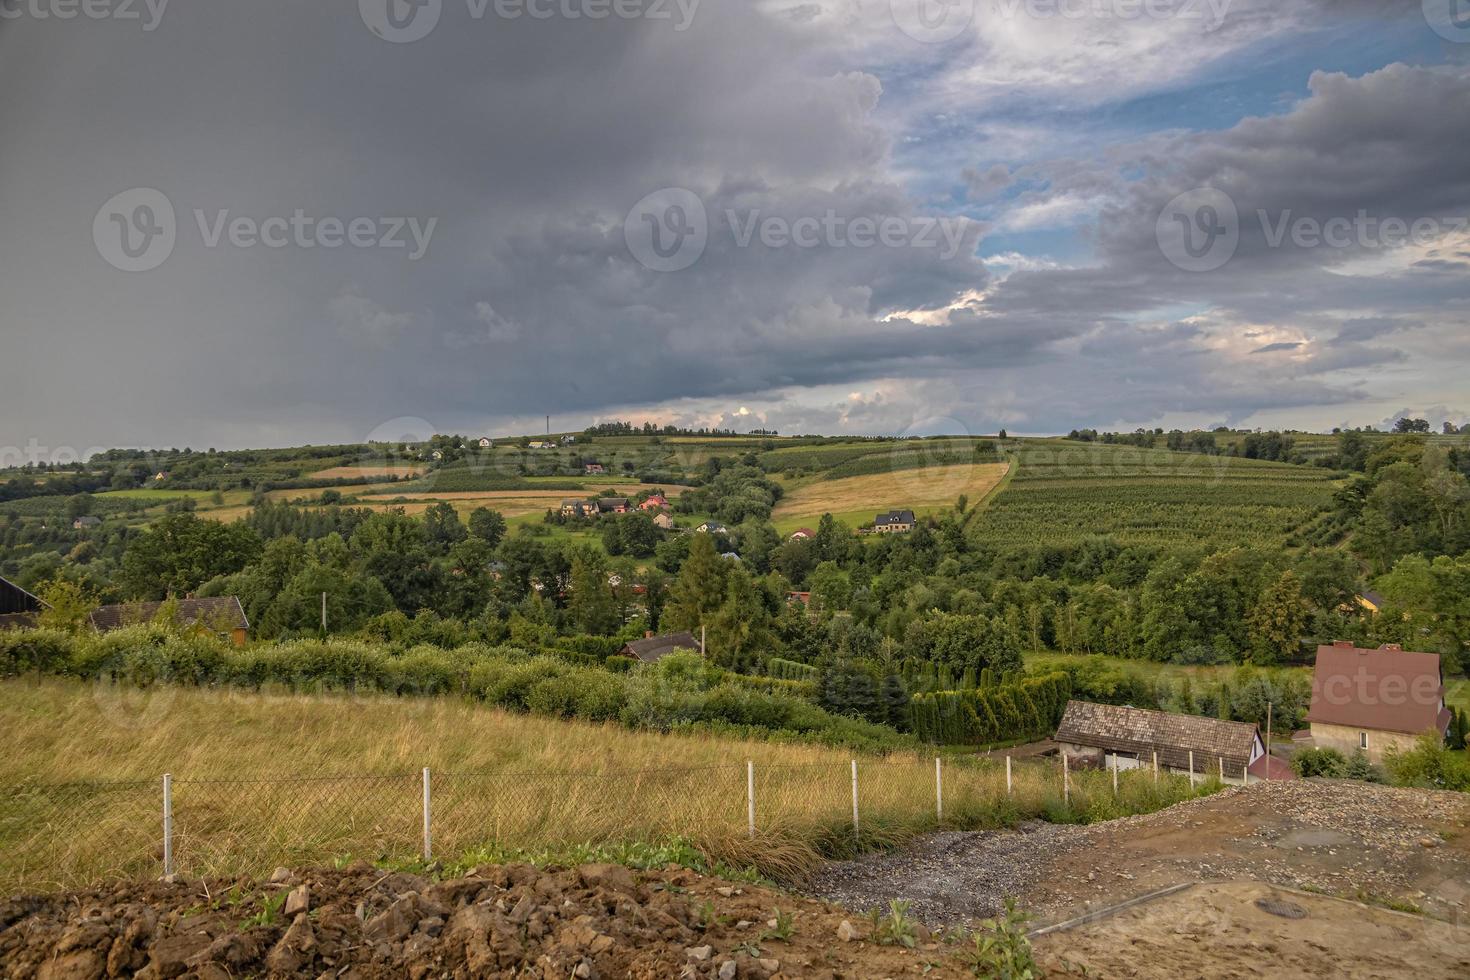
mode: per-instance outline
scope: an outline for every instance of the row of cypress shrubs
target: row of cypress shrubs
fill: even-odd
[[[910,702],[910,727],[914,735],[926,742],[953,744],[986,744],[1000,741],[1041,737],[1051,734],[1059,723],[1071,691],[1070,677],[1062,671],[1022,678],[1011,682],[966,690],[922,692],[913,695]]]

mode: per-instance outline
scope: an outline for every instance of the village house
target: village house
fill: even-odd
[[[628,512],[629,508],[629,502],[628,498],[606,498],[600,499],[597,503],[597,507],[600,513],[624,514]]]
[[[879,533],[907,533],[913,530],[916,520],[914,513],[910,510],[896,510],[877,515],[874,522],[874,532]]]
[[[1349,640],[1318,647],[1314,671],[1311,706],[1307,715],[1312,745],[1319,748],[1333,748],[1350,755],[1361,750],[1372,762],[1382,762],[1389,749],[1408,750],[1424,733],[1444,738],[1452,716],[1446,705],[1440,657],[1436,654],[1401,650],[1399,645],[1389,644],[1375,650],[1358,648]]]
[[[661,493],[653,493],[638,506],[645,511],[664,510],[668,510],[670,506],[669,502],[665,495]]]
[[[556,444],[551,442],[543,441],[532,441],[528,443],[528,448],[534,450],[548,450],[556,448]]]
[[[75,518],[72,523],[72,527],[79,530],[99,526],[102,522],[100,518],[92,515],[83,515]]]
[[[605,467],[602,463],[592,462],[584,464],[584,471],[586,475],[602,475],[606,473]]]
[[[675,529],[675,521],[668,513],[660,512],[653,517],[653,523],[658,527],[664,530],[671,530]]]
[[[815,532],[808,528],[803,527],[796,530],[789,535],[788,540],[792,541],[805,540],[809,540],[815,538]]]
[[[493,448],[493,441],[487,437],[483,437],[478,440],[478,444],[480,448],[484,449]]]
[[[37,622],[37,615],[48,607],[44,601],[22,588],[0,577],[0,630],[11,629],[22,629],[34,627]]]
[[[573,499],[564,499],[561,503],[560,513],[563,518],[571,518],[586,517],[590,518],[598,516],[599,510],[596,504],[588,501]]]
[[[707,521],[696,526],[695,531],[701,533],[727,535],[729,530],[725,525],[717,521]]]
[[[693,634],[687,631],[658,636],[649,631],[644,639],[628,642],[620,651],[621,655],[629,657],[648,663],[655,663],[670,654],[683,650],[702,653],[700,642]]]
[[[1161,771],[1223,777],[1225,782],[1239,784],[1250,780],[1295,778],[1289,765],[1280,759],[1267,759],[1264,741],[1254,724],[1075,700],[1069,701],[1054,739],[1073,766],[1128,769],[1153,767],[1155,758]]]
[[[237,596],[224,596],[207,598],[184,598],[176,601],[177,610],[175,620],[180,625],[199,626],[229,637],[236,647],[244,646],[248,639],[249,623]],[[149,622],[157,616],[164,602],[142,602],[138,603],[101,606],[90,614],[91,625],[100,632],[107,632],[125,627]]]

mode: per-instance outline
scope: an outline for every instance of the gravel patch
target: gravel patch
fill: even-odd
[[[885,908],[892,898],[912,902],[912,913],[931,927],[955,925],[992,916],[1004,908],[1005,899],[1025,891],[1047,873],[1051,859],[1074,848],[1079,841],[1078,828],[1032,821],[1011,832],[943,832],[922,836],[909,846],[896,851],[866,855],[851,861],[833,862],[808,881],[803,890],[857,911]]]

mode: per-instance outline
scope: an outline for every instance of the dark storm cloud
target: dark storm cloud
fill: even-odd
[[[368,32],[354,2],[174,6],[149,35],[114,24],[17,21],[0,25],[0,82],[28,96],[0,103],[0,324],[15,356],[0,361],[9,442],[237,444],[362,437],[388,419],[416,415],[443,429],[492,427],[552,414],[566,420],[672,405],[690,418],[719,419],[750,399],[786,428],[897,431],[933,415],[1050,429],[1194,412],[1238,421],[1261,409],[1347,404],[1370,396],[1361,372],[1414,357],[1404,348],[1442,339],[1466,298],[1463,245],[1425,249],[1411,268],[1388,276],[1339,275],[1337,267],[1375,251],[1271,248],[1244,227],[1236,257],[1214,273],[1184,273],[1165,263],[1153,234],[1160,207],[1198,185],[1223,188],[1249,217],[1257,207],[1320,218],[1367,208],[1406,218],[1466,211],[1470,179],[1447,134],[1470,131],[1466,74],[1395,66],[1359,79],[1320,74],[1297,109],[1211,133],[1157,135],[1075,159],[973,169],[960,182],[976,201],[1018,191],[1011,208],[1062,209],[1091,227],[1095,253],[1081,268],[1022,268],[999,280],[975,254],[993,228],[918,199],[894,163],[894,118],[927,110],[890,93],[839,40],[814,36],[824,11],[811,5],[768,17],[756,4],[703,2],[686,29],[647,20],[476,20],[450,1],[435,32],[413,44],[389,44]],[[422,260],[384,249],[205,248],[194,210],[260,220],[279,215],[438,219]],[[101,260],[90,233],[100,204],[130,187],[157,187],[179,212],[178,246],[154,272],[123,274]],[[623,221],[645,195],[672,186],[695,194],[709,220],[709,243],[698,261],[678,272],[650,271],[628,249]],[[743,228],[824,221],[816,247],[740,241]],[[887,220],[927,241],[864,246],[861,223]],[[891,18],[863,40],[894,41]],[[66,386],[40,366],[65,364]]]

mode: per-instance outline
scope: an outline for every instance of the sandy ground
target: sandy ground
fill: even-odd
[[[1088,966],[1087,977],[1161,977],[1467,977],[1470,972],[1470,795],[1312,780],[1234,788],[1157,813],[1085,827],[1028,823],[1017,832],[933,834],[902,850],[830,865],[808,885],[813,893],[856,909],[877,907],[896,897],[914,902],[914,913],[932,925],[971,921],[993,914],[1014,896],[1040,927],[1102,912],[1166,887],[1193,883],[1193,887],[1091,925],[1039,939],[1055,972],[1063,958]],[[1288,899],[1308,909],[1306,920],[1287,920],[1261,912],[1252,902],[1277,888],[1303,893]]]
[[[1035,944],[1038,960],[1051,976],[1125,977],[1164,980],[1203,978],[1309,977],[1314,978],[1437,978],[1470,977],[1470,931],[1441,921],[1253,882],[1203,884],[1120,912],[1098,921],[1040,937]],[[1274,908],[1298,919],[1275,914],[1266,908]]]

